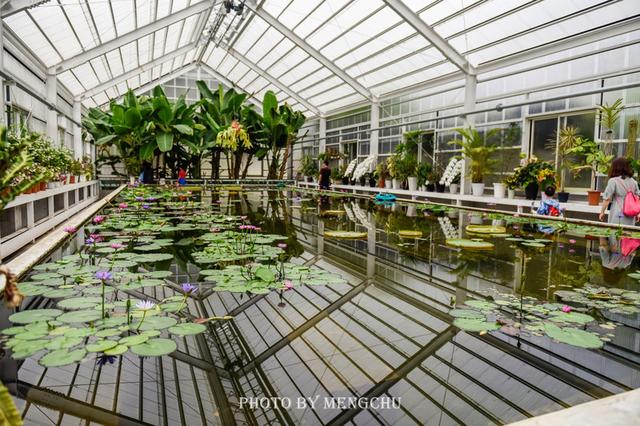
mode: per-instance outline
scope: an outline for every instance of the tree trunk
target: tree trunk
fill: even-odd
[[[244,179],[246,179],[248,172],[250,166],[252,162],[253,154],[251,153],[249,153],[245,164],[244,167],[241,178]]]
[[[288,159],[290,155],[291,147],[291,138],[290,135],[287,139],[287,144],[286,142],[285,150],[280,168],[279,179],[283,180],[286,169],[288,160]]]
[[[240,151],[235,153],[235,161],[233,173],[234,179],[239,179],[240,177],[240,172],[242,164],[243,153],[244,152]]]

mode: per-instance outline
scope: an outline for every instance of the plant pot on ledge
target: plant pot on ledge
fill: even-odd
[[[426,188],[427,192],[435,192],[435,184],[431,183],[430,183],[426,185]]]
[[[445,186],[444,184],[436,183],[435,186],[436,192],[443,193],[445,192]]]
[[[372,187],[376,187],[376,179],[372,177],[370,177],[369,180],[369,186]]]
[[[348,185],[349,183],[349,178],[347,177],[343,177],[342,180],[342,184],[344,185]]]
[[[588,190],[587,193],[588,204],[592,206],[596,206],[600,204],[601,192],[602,191],[594,190]]]
[[[527,200],[536,200],[538,195],[539,189],[539,185],[536,183],[529,183],[525,188],[525,195]]]
[[[473,183],[471,184],[472,188],[472,192],[474,196],[482,196],[484,193],[485,184],[483,183]]]
[[[564,203],[568,202],[570,194],[567,192],[558,192],[558,201],[562,203]]]

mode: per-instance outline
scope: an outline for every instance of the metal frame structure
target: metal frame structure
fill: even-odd
[[[547,19],[537,18],[528,26],[505,30],[506,23],[545,9],[550,0],[530,0],[514,6],[491,5],[492,1],[479,1],[458,9],[444,2],[425,1],[408,3],[401,0],[351,1],[332,9],[327,2],[312,1],[302,11],[296,1],[273,4],[268,0],[247,0],[242,16],[222,19],[218,34],[212,34],[203,46],[199,41],[203,31],[223,5],[220,0],[186,0],[167,9],[158,1],[147,7],[137,0],[122,13],[108,2],[107,6],[57,4],[49,1],[5,1],[0,4],[6,28],[33,51],[33,55],[41,59],[50,74],[57,76],[56,92],[63,87],[87,106],[103,105],[111,98],[120,96],[127,88],[138,89],[192,66],[208,66],[234,85],[259,98],[268,87],[275,87],[281,97],[316,117],[327,116],[342,109],[366,105],[391,97],[457,81],[482,81],[484,75],[498,69],[526,64],[535,68],[544,56],[633,31],[637,26],[638,15],[632,12],[633,1],[569,1],[554,10]],[[595,19],[601,25],[578,32],[579,23],[589,24]],[[273,49],[257,52],[252,47],[271,43]],[[471,84],[466,112],[474,107]],[[530,44],[536,35],[543,35],[544,43]],[[475,34],[490,41],[484,43],[471,40]],[[101,11],[107,13],[103,23],[96,18]],[[566,29],[571,24],[576,30],[572,33]],[[506,33],[492,38],[492,32]],[[44,44],[34,44],[34,36]]]

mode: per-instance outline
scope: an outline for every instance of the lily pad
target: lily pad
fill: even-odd
[[[489,322],[483,318],[479,319],[471,318],[456,318],[453,323],[453,325],[465,331],[476,332],[488,331],[500,329],[501,325],[494,322]]]
[[[59,316],[58,320],[65,323],[79,323],[90,322],[98,320],[102,318],[102,313],[99,311],[91,309],[92,310],[87,310],[71,311]]]
[[[119,345],[132,346],[138,345],[144,343],[148,340],[149,340],[149,336],[140,334],[142,335],[134,335],[121,338],[118,342]]]
[[[160,338],[153,338],[144,343],[130,348],[133,353],[140,356],[160,356],[167,355],[173,352],[177,349],[177,345],[174,341],[170,339]]]
[[[421,231],[411,230],[400,230],[398,233],[401,238],[419,238],[423,235]]]
[[[42,357],[39,362],[42,366],[50,368],[51,367],[58,367],[68,365],[82,360],[86,355],[86,349],[80,349],[69,351],[66,349],[61,349],[49,353]]]
[[[15,313],[10,316],[9,319],[12,322],[20,324],[26,324],[39,321],[46,321],[54,319],[64,313],[63,311],[56,309],[33,309]]]
[[[350,239],[362,239],[367,238],[368,234],[365,232],[342,231],[341,231],[325,231],[324,236],[329,238]]]
[[[463,309],[453,309],[448,313],[454,317],[459,318],[481,319],[485,319],[485,315],[479,312],[473,310]]]
[[[128,347],[125,345],[116,345],[116,346],[103,352],[105,355],[112,356],[116,356],[121,355],[128,351]]]
[[[446,244],[453,247],[472,250],[490,250],[494,248],[494,244],[486,241],[482,241],[466,239],[447,239]]]
[[[93,308],[101,303],[102,299],[99,297],[88,297],[84,296],[86,297],[81,297],[66,299],[58,302],[58,307],[65,309],[70,309],[74,310],[79,309],[88,309]]]
[[[467,232],[482,234],[503,234],[506,232],[506,228],[502,226],[486,225],[475,225],[471,224],[465,228]]]
[[[151,317],[147,316],[142,323],[139,328],[141,330],[156,330],[165,329],[177,324],[177,320],[171,317],[155,316]],[[136,330],[141,322],[136,322],[131,325],[131,329]]]
[[[202,324],[192,323],[182,323],[169,328],[168,331],[173,334],[182,336],[199,334],[206,331],[206,326]]]
[[[585,348],[593,348],[591,349],[601,348],[604,344],[597,334],[575,328],[561,328],[553,324],[547,323],[544,326],[545,333],[554,340],[574,346]]]
[[[114,348],[118,343],[118,342],[111,340],[100,340],[90,344],[86,345],[86,350],[89,352],[102,352],[109,349]]]
[[[586,324],[594,321],[594,318],[589,315],[577,312],[570,312],[566,313],[561,311],[555,311],[551,313],[551,319],[555,321],[568,322],[576,323],[581,324]]]

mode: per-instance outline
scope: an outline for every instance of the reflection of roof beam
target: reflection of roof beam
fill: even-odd
[[[206,1],[202,1],[165,17],[152,22],[138,29],[125,34],[63,61],[53,67],[54,73],[58,74],[76,67],[105,54],[171,25],[186,19],[195,14],[197,14],[209,9],[210,3]]]
[[[245,3],[250,8],[261,18],[283,35],[332,72],[359,93],[370,100],[375,100],[371,92],[356,80],[348,74],[320,52],[284,25],[276,18],[271,15],[261,7],[256,5],[255,0]]]
[[[7,1],[3,1],[0,12],[3,19],[4,18],[20,12],[27,9],[38,6],[39,5],[47,2],[50,0],[11,0]]]
[[[232,48],[227,48],[228,54],[245,65],[249,68],[294,99],[304,106],[317,116],[319,117],[323,115],[320,110],[313,105],[311,103],[274,77]]]
[[[425,361],[428,358],[434,354],[443,346],[451,340],[457,333],[459,329],[451,325],[435,337],[425,346],[406,360],[396,369],[390,373],[362,396],[362,398],[369,399],[384,395],[392,387]],[[340,425],[345,424],[351,420],[363,410],[360,408],[353,408],[348,410],[344,410],[330,421],[328,425]]]
[[[127,416],[109,411],[96,405],[92,405],[74,398],[68,397],[61,393],[27,383],[19,380],[17,384],[19,396],[23,398],[27,401],[38,406],[42,406],[79,418],[87,419],[89,421],[101,424],[125,425],[129,426],[140,425],[146,425],[147,423]]]
[[[341,307],[363,291],[364,291],[370,282],[369,280],[365,280],[354,287],[338,299],[322,310],[317,314],[264,351],[240,369],[239,373],[244,374],[256,368],[263,362],[288,345],[294,340],[298,338],[307,331],[315,326],[321,321],[329,316],[333,312]]]
[[[157,66],[164,64],[178,57],[186,54],[193,50],[196,44],[189,44],[166,55],[160,57],[150,62],[144,63],[139,67],[117,76],[110,80],[92,88],[87,90],[78,97],[82,98],[91,97],[108,89],[116,85],[126,81],[143,73],[153,69]]]
[[[400,16],[404,21],[410,25],[421,35],[427,40],[451,62],[465,74],[476,74],[475,68],[455,49],[417,14],[412,10],[401,0],[384,0],[384,2]]]

